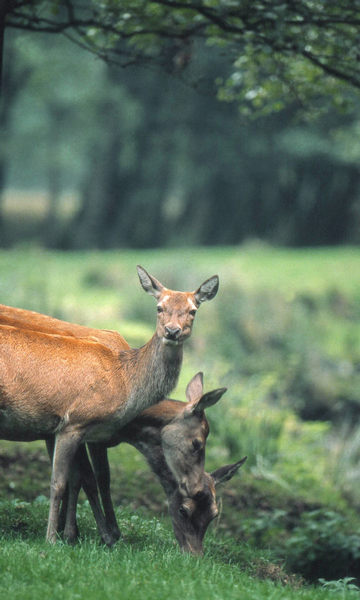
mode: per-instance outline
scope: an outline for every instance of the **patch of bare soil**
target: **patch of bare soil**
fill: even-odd
[[[50,482],[50,463],[45,450],[33,449],[24,449],[14,445],[14,449],[8,450],[0,449],[0,492],[2,498],[18,498],[22,500],[30,501],[41,495],[48,495]]]

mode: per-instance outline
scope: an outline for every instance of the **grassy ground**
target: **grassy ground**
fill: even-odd
[[[94,536],[87,507],[81,509],[81,521],[87,537],[74,548],[59,543],[56,547],[47,546],[43,540],[43,523],[46,517],[46,504],[39,502],[32,505],[21,503],[0,505],[1,521],[7,520],[9,531],[1,536],[0,565],[0,598],[10,597],[23,600],[49,596],[55,600],[82,598],[94,599],[103,598],[149,599],[149,597],[164,600],[175,593],[185,599],[219,598],[250,599],[319,600],[330,597],[352,599],[358,598],[358,593],[343,581],[331,582],[336,595],[332,595],[329,587],[305,585],[300,579],[286,575],[282,569],[268,560],[265,552],[255,552],[246,545],[240,549],[230,542],[226,543],[211,536],[205,557],[199,559],[181,554],[174,545],[170,532],[163,522],[126,513],[119,513],[119,520],[125,539],[110,550],[101,547]]]
[[[54,598],[111,597],[165,597],[176,591],[186,598],[281,598],[356,598],[359,593],[347,577],[360,576],[359,476],[360,437],[354,424],[358,418],[360,371],[360,249],[283,250],[253,246],[207,250],[127,251],[76,253],[59,253],[22,249],[0,253],[0,302],[27,308],[79,323],[121,331],[132,345],[139,346],[152,336],[155,319],[155,304],[140,288],[134,265],[141,264],[170,288],[195,289],[203,280],[217,272],[220,277],[220,292],[215,300],[200,307],[191,341],[187,344],[181,377],[172,397],[183,398],[186,382],[199,370],[204,370],[206,390],[224,385],[230,388],[221,403],[208,412],[211,428],[207,452],[208,470],[247,454],[249,458],[244,470],[221,491],[221,515],[205,539],[206,556],[200,561],[178,553],[167,518],[164,493],[136,450],[124,445],[111,450],[112,487],[126,539],[110,551],[101,547],[83,496],[81,508],[82,539],[78,546],[49,548],[43,541],[50,471],[43,443],[19,444],[0,441],[0,492],[4,501],[0,506],[0,599],[10,592],[13,597],[31,598],[46,594]],[[318,583],[316,588],[291,575],[298,568],[308,579]],[[321,576],[331,583],[318,584]]]

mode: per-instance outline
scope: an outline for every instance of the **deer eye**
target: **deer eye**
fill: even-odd
[[[201,443],[198,439],[194,439],[192,442],[193,450],[194,452],[198,452],[201,448]]]
[[[188,517],[188,511],[184,506],[180,506],[179,510],[179,514],[183,517]]]
[[[189,313],[191,316],[195,316],[196,315],[196,311],[195,309],[191,309],[189,312]]]
[[[163,312],[163,308],[161,306],[157,306],[157,312],[159,313]]]

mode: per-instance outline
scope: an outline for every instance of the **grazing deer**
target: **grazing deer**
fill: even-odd
[[[184,515],[174,511],[174,504],[182,507],[181,498],[185,502],[184,507],[188,507],[192,498],[199,507],[192,518],[193,526],[203,521],[203,516],[208,515],[210,508],[216,509],[216,500],[209,487],[209,476],[204,472],[205,444],[210,429],[205,414],[205,409],[219,401],[226,388],[219,389],[203,394],[203,374],[198,372],[189,383],[186,390],[187,403],[166,399],[144,411],[128,424],[111,440],[107,443],[108,447],[123,442],[131,444],[143,454],[152,470],[158,477],[168,498],[171,509],[171,516],[176,532],[184,521]],[[63,509],[64,537],[73,542],[77,537],[76,514],[77,497],[82,484],[93,507],[96,502],[96,486],[91,480],[91,467],[85,466],[86,456],[81,455],[81,469],[78,468],[79,460],[74,466],[69,495],[68,506]],[[110,495],[110,477],[106,446],[99,444],[88,444],[104,509],[108,535],[116,539],[120,536]],[[187,486],[182,486],[183,482],[192,478],[197,483],[196,493],[191,499],[187,494]],[[95,518],[98,523],[99,514],[94,511]],[[100,532],[103,520],[97,524]],[[82,453],[86,450],[81,446]]]
[[[201,555],[203,551],[203,540],[208,527],[211,521],[218,516],[218,508],[216,500],[216,489],[218,485],[231,479],[242,464],[246,461],[247,456],[235,463],[224,466],[211,473],[203,472],[203,481],[202,488],[194,498],[187,497],[182,494],[176,481],[166,462],[161,447],[156,443],[142,446],[141,451],[147,459],[152,469],[158,477],[165,491],[168,501],[169,511],[175,536],[182,551]],[[74,541],[78,535],[78,530],[76,520],[76,504],[79,491],[82,484],[92,507],[96,501],[97,489],[94,483],[94,476],[84,445],[78,449],[82,454],[81,460],[76,463],[75,471],[76,475],[69,490],[68,501],[63,504],[62,517],[65,524],[64,536],[70,541]],[[106,516],[106,521],[109,536],[114,535],[117,539],[120,533],[117,527],[116,518],[111,504],[111,510]],[[107,471],[103,477],[98,479],[100,490],[102,485],[108,487],[109,480]],[[130,439],[127,434],[127,442],[135,445]],[[105,512],[110,507],[104,504]],[[97,523],[98,515],[94,513]],[[136,418],[130,425],[136,422]],[[141,447],[139,443],[136,447]],[[97,454],[97,459],[101,456]]]
[[[90,442],[105,443],[140,412],[163,398],[176,384],[182,361],[182,344],[190,336],[196,311],[203,301],[212,299],[218,291],[218,276],[208,279],[194,292],[170,291],[138,265],[138,273],[143,290],[156,298],[158,315],[156,330],[150,341],[139,349],[131,349],[124,340],[125,349],[115,352],[105,346],[96,338],[91,340],[65,333],[40,331],[36,330],[37,315],[26,310],[29,323],[25,326],[11,321],[4,309],[4,320],[0,328],[0,438],[16,441],[28,441],[55,437],[51,481],[47,541],[56,542],[60,503],[65,491],[71,463],[81,443]]]

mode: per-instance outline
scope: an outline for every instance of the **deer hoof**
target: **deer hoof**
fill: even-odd
[[[118,540],[120,536],[113,535],[112,533],[106,533],[101,536],[102,543],[109,547],[112,547]]]

